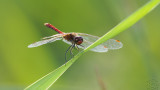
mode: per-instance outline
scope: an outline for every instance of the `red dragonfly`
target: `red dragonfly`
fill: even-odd
[[[52,29],[58,33],[60,34],[57,34],[47,37],[42,38],[42,40],[29,45],[28,48],[38,47],[38,46],[49,43],[54,42],[54,41],[63,39],[64,42],[68,44],[70,44],[70,46],[67,50],[65,54],[65,59],[66,57],[66,53],[70,50],[71,55],[73,55],[72,53],[72,49],[76,47],[76,49],[82,48],[83,49],[87,48],[89,46],[97,40],[100,38],[98,36],[94,36],[89,34],[81,33],[74,33],[76,32],[69,33],[65,33],[61,31],[52,25],[48,23],[45,23],[44,25]],[[99,45],[92,49],[91,50],[91,51],[98,52],[107,52],[109,50],[119,49],[122,48],[123,44],[118,40],[110,39],[105,42]]]

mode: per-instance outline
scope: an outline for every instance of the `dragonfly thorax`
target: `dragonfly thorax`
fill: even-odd
[[[79,45],[83,42],[83,38],[78,36],[74,33],[68,33],[70,34],[65,34],[63,37],[64,39],[72,43]]]

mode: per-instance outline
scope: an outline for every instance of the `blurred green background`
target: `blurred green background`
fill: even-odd
[[[100,36],[107,32],[121,21],[147,2],[150,0],[38,0],[40,1],[32,0],[0,0],[0,90],[21,90],[23,89],[38,79],[62,65],[65,62],[64,57],[65,52],[69,46],[65,43],[61,41],[58,41],[35,48],[27,48],[28,45],[36,41],[38,41],[43,37],[52,35],[57,33],[49,29],[42,24],[47,22],[52,24],[61,30],[65,32],[81,32],[90,34]],[[60,78],[49,90],[102,90],[102,84],[98,81],[101,79],[104,86],[107,90],[160,90],[160,31],[160,8],[159,6],[140,21],[126,31],[113,38],[120,40],[124,45],[122,49],[111,51],[106,52],[108,53],[103,53],[87,52],[84,56],[80,57],[78,61],[74,63],[72,67],[67,70]],[[159,89],[152,89],[154,88],[159,88]]]

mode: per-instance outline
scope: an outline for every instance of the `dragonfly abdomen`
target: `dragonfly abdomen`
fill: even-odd
[[[63,32],[59,30],[54,26],[48,23],[45,23],[44,25],[54,30],[60,34],[63,34]]]

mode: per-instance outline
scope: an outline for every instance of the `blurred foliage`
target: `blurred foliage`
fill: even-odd
[[[1,40],[0,49],[0,90],[13,90],[22,89],[46,74],[55,69],[61,65],[65,62],[64,57],[65,51],[70,46],[60,41],[34,48],[29,49],[27,46],[32,43],[39,40],[43,37],[52,35],[57,33],[43,26],[44,23],[48,22],[54,25],[61,30],[65,32],[81,32],[101,36],[118,23],[134,11],[136,10],[149,0],[80,0],[43,0],[39,1],[27,0],[0,0],[0,42]],[[97,90],[101,88],[98,83],[97,78],[101,77],[107,90],[145,90],[148,88],[148,84],[152,83],[155,80],[160,87],[160,70],[159,72],[160,64],[160,50],[159,48],[160,44],[159,40],[160,36],[159,26],[160,17],[160,7],[158,7],[136,24],[128,30],[118,35],[115,39],[119,39],[125,45],[122,49],[111,51],[107,53],[99,53],[89,52],[82,56],[79,61],[76,62],[50,89],[63,90]],[[96,67],[99,73],[99,77],[96,76]]]

